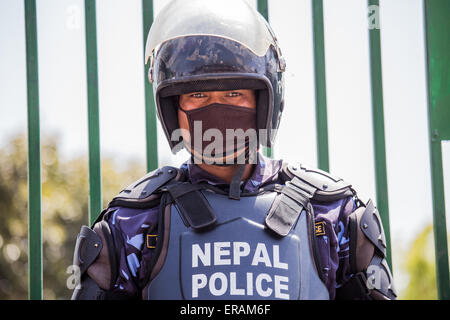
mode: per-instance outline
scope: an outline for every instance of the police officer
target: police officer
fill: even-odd
[[[396,295],[386,257],[386,245],[381,219],[372,201],[361,202],[350,184],[323,171],[298,163],[289,163],[264,157],[259,151],[260,146],[272,147],[284,105],[284,80],[285,62],[273,31],[261,15],[243,1],[174,0],[163,9],[155,20],[149,33],[146,46],[146,63],[150,64],[149,81],[153,83],[158,116],[173,153],[184,147],[192,156],[179,168],[166,166],[149,173],[120,192],[103,211],[92,228],[83,226],[78,236],[73,261],[80,268],[81,282],[73,294],[73,299],[395,299]]]

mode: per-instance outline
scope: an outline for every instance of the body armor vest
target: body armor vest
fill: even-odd
[[[206,198],[216,216],[216,222],[208,230],[196,231],[186,225],[183,216],[175,204],[171,205],[169,217],[170,221],[167,252],[160,255],[160,259],[164,259],[163,265],[147,287],[144,296],[149,299],[248,299],[329,299],[328,290],[320,279],[314,264],[310,240],[311,225],[306,211],[302,212],[296,224],[287,236],[281,237],[275,234],[263,224],[276,195],[275,191],[253,196],[244,196],[238,201],[229,199],[226,195],[217,194],[210,191],[201,191]]]
[[[112,299],[125,297],[103,288],[114,283],[116,278],[115,241],[103,216],[110,207],[153,208],[159,204],[159,214],[157,225],[157,234],[146,234],[147,248],[154,249],[151,261],[146,261],[137,284],[141,290],[143,299],[219,299],[223,300],[244,299],[329,299],[330,295],[318,272],[321,268],[316,246],[313,200],[324,203],[352,196],[358,207],[349,217],[349,229],[352,236],[349,248],[350,268],[353,276],[337,289],[336,298],[381,299],[396,299],[396,294],[392,281],[392,276],[386,261],[386,247],[383,228],[378,212],[370,200],[366,205],[362,205],[351,185],[338,178],[320,170],[300,165],[283,165],[275,184],[261,186],[256,192],[242,193],[233,176],[228,193],[223,189],[204,183],[192,184],[185,179],[184,171],[169,167],[164,167],[148,174],[120,192],[97,219],[92,230],[84,225],[78,237],[74,257],[74,264],[80,267],[82,287],[74,290],[73,299]],[[369,268],[378,270],[377,286],[373,286],[372,274],[368,272]]]
[[[184,181],[182,171],[172,167],[164,167],[148,174],[126,188],[110,202],[110,206],[121,206],[135,208],[148,208],[160,203],[160,213],[158,225],[158,238],[154,256],[147,278],[141,287],[143,299],[219,299],[223,300],[242,299],[329,299],[329,292],[317,273],[320,266],[316,266],[314,231],[314,214],[310,200],[333,201],[355,194],[350,184],[321,170],[301,165],[284,165],[280,172],[285,185],[272,185],[252,194],[242,194],[237,199],[209,185],[194,184]]]

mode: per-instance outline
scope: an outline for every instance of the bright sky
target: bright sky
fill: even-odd
[[[405,249],[410,240],[427,224],[432,222],[432,211],[427,122],[427,109],[422,0],[380,0],[387,167],[388,173],[391,234],[393,246],[394,276],[401,278],[396,272],[395,250]],[[326,58],[330,167],[332,172],[353,183],[362,199],[375,198],[374,171],[368,54],[367,0],[324,0]],[[134,158],[143,161],[145,156],[143,73],[143,41],[140,0],[97,0],[98,58],[102,156],[113,156],[119,161]],[[41,135],[58,134],[64,157],[87,153],[87,122],[84,26],[84,0],[37,0],[41,122]],[[311,14],[310,0],[269,0],[269,19],[278,38],[287,62],[286,93],[286,105],[275,147],[275,157],[315,165],[317,160],[316,151]],[[23,1],[11,0],[0,0],[0,147],[14,134],[26,131],[26,97],[25,46]],[[187,157],[182,151],[176,156],[171,155],[163,133],[159,127],[159,145],[160,165],[179,164]],[[445,184],[450,185],[450,143],[443,143]],[[154,0],[156,14],[168,0]],[[447,217],[450,206],[450,187],[446,187]],[[251,4],[256,6],[256,0],[249,0]]]

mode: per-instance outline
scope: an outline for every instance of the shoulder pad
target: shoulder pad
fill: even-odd
[[[181,176],[181,171],[177,168],[168,166],[164,166],[147,174],[124,189],[110,202],[109,206],[116,206],[118,205],[127,207],[144,208],[155,199],[160,197],[154,194],[159,189],[170,181]]]
[[[102,241],[99,235],[93,230],[86,226],[82,226],[79,234],[78,234],[74,251],[73,265],[77,265],[80,269],[80,274],[84,274],[87,269],[95,260],[99,254],[103,247]]]
[[[386,240],[385,236],[382,222],[377,209],[373,203],[370,199],[367,204],[364,212],[362,215],[360,223],[360,227],[365,236],[370,240],[375,247],[379,250],[383,257],[387,256],[386,255]]]
[[[322,170],[301,164],[295,164],[293,165],[286,165],[283,170],[291,179],[295,176],[310,187],[315,189],[312,199],[320,201],[335,201],[353,195],[354,192],[350,184],[346,182],[342,179]]]

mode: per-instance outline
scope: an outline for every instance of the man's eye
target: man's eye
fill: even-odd
[[[227,95],[227,96],[232,97],[236,97],[242,95],[238,92],[229,92]]]
[[[189,96],[196,98],[201,98],[206,96],[202,93],[194,93]]]

